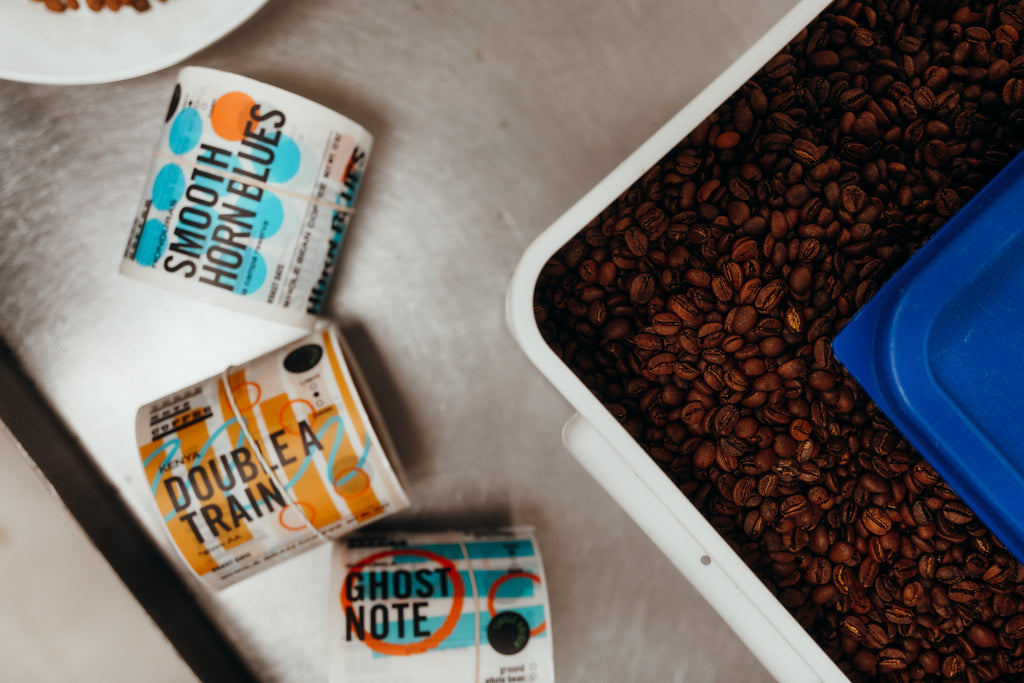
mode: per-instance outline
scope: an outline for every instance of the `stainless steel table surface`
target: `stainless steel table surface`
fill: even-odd
[[[701,597],[562,447],[559,429],[573,411],[522,354],[504,324],[503,299],[510,274],[529,242],[675,113],[795,4],[795,0],[522,0],[517,2],[272,0],[251,22],[185,63],[236,71],[308,96],[363,123],[376,137],[366,179],[333,283],[328,318],[339,325],[367,374],[407,472],[413,508],[385,524],[405,528],[457,528],[509,523],[536,525],[549,582],[558,681],[768,681],[770,677]],[[0,335],[165,552],[173,554],[144,484],[132,433],[138,406],[300,336],[301,332],[197,302],[120,276],[117,270],[177,68],[116,84],[61,88],[0,81]],[[215,595],[191,581],[196,598],[266,681],[326,681],[328,547],[323,546]]]

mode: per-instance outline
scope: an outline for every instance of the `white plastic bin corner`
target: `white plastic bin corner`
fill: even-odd
[[[849,680],[646,453],[542,339],[533,312],[535,284],[545,263],[592,219],[614,201],[762,67],[830,3],[826,0],[805,0],[799,3],[709,86],[530,244],[513,274],[506,298],[506,317],[512,333],[529,358],[579,412],[566,423],[562,437],[567,448],[621,506],[711,604],[776,679],[785,683],[842,682]]]

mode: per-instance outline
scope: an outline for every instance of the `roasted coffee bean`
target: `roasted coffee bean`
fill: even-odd
[[[962,525],[970,523],[974,518],[973,514],[967,506],[962,502],[958,500],[951,500],[944,505],[941,512],[944,518],[953,524]]]
[[[715,432],[721,436],[725,436],[731,433],[737,422],[740,414],[739,410],[735,405],[727,404],[719,409],[715,416],[714,424]]]
[[[807,508],[807,499],[803,496],[798,494],[786,498],[780,505],[780,513],[784,519],[788,519],[796,517],[803,513]]]
[[[1019,3],[905,0],[839,0],[551,259],[537,280],[535,312],[542,335],[748,563],[855,683],[868,680],[1016,680],[1024,669],[1024,567],[1010,558],[979,519],[893,428],[831,354],[831,339],[902,263],[1024,146],[1024,14]]]
[[[975,599],[979,586],[976,582],[968,580],[962,580],[951,585],[948,590],[948,595],[951,601],[961,603],[968,603]]]
[[[997,645],[997,637],[995,632],[988,625],[980,623],[973,623],[968,630],[968,637],[973,644],[982,648],[991,648]]]
[[[1024,80],[1017,78],[1011,78],[1007,80],[1002,89],[1002,98],[1004,103],[1010,106],[1015,107],[1019,106],[1024,100]]]
[[[655,295],[656,285],[654,278],[650,273],[638,273],[632,280],[629,289],[629,299],[636,304],[643,304],[648,302]],[[596,281],[596,270],[593,277]]]
[[[740,393],[745,392],[749,385],[749,378],[741,371],[734,368],[730,368],[724,372],[723,379],[724,383],[731,389]],[[757,429],[757,422],[750,417],[754,433]]]
[[[913,611],[902,605],[898,604],[889,604],[883,611],[886,620],[893,624],[902,625],[910,624],[914,621],[915,615]]]
[[[858,567],[857,580],[862,588],[870,588],[875,582],[878,575],[880,564],[869,557],[863,559]]]
[[[692,326],[699,322],[702,317],[700,310],[688,297],[677,294],[669,297],[667,304],[669,309],[682,320],[685,325]]]
[[[737,240],[733,245],[730,255],[732,260],[737,263],[743,263],[749,261],[758,257],[760,250],[758,243],[753,239],[748,237],[744,237]]]
[[[798,138],[793,141],[791,145],[790,151],[794,159],[799,162],[808,166],[812,166],[818,163],[821,158],[821,154],[817,145],[810,141],[802,138]]]
[[[954,679],[964,672],[965,668],[965,661],[963,656],[958,653],[954,653],[946,657],[942,663],[942,673],[945,678],[950,679]]]
[[[884,511],[876,507],[870,507],[865,510],[861,518],[863,525],[871,534],[882,535],[888,532],[892,526],[892,522],[888,515]]]
[[[1019,640],[1024,639],[1024,615],[1018,614],[1007,621],[1004,627],[1003,631],[1006,636],[1012,640]]]
[[[902,592],[902,598],[905,605],[910,608],[916,607],[922,600],[924,596],[924,586],[920,581],[914,580],[904,585]]]
[[[680,361],[675,364],[673,371],[675,376],[684,381],[690,381],[696,379],[700,373],[692,364],[684,361]]]
[[[789,429],[789,433],[792,438],[799,442],[805,442],[810,438],[813,431],[813,428],[811,424],[807,419],[799,418],[790,423]]]
[[[715,140],[715,146],[719,149],[731,149],[740,143],[741,137],[739,133],[734,131],[720,133]]]
[[[738,505],[742,507],[748,505],[756,492],[756,484],[752,479],[745,477],[738,480],[732,491],[733,501]]]
[[[675,364],[677,360],[676,355],[671,353],[662,353],[654,356],[647,362],[647,369],[653,374],[659,376],[669,375],[673,373]]]
[[[654,315],[651,322],[653,330],[656,334],[664,337],[673,335],[680,331],[682,323],[679,317],[670,311],[663,311]]]
[[[645,232],[637,227],[632,227],[624,232],[624,244],[631,254],[638,257],[646,254],[649,247],[649,241]]]
[[[880,672],[887,673],[901,671],[906,668],[907,662],[906,653],[896,648],[884,648],[878,654],[878,660],[877,667]]]
[[[830,562],[825,557],[817,556],[811,560],[808,567],[805,571],[805,577],[808,583],[815,586],[823,585],[830,582],[832,574]]]
[[[847,185],[841,189],[841,204],[843,209],[851,214],[855,214],[864,208],[867,197],[865,191],[858,186],[854,185]]]
[[[856,551],[854,546],[844,541],[838,541],[832,545],[829,551],[829,559],[834,563],[844,563],[854,557]]]
[[[851,594],[854,588],[855,578],[849,567],[845,565],[834,565],[833,572],[833,582],[841,594],[847,595]]]
[[[840,620],[840,629],[841,633],[856,641],[863,641],[867,635],[867,625],[862,617],[855,615],[849,615]]]
[[[925,554],[920,556],[918,563],[918,572],[921,577],[927,579],[934,578],[937,572],[937,560],[935,556],[930,554]]]
[[[787,290],[786,282],[779,280],[772,280],[760,289],[754,299],[754,306],[760,313],[766,313],[776,307]]]
[[[607,339],[613,341],[622,339],[628,335],[631,328],[630,322],[623,318],[613,318],[605,323],[602,332]]]
[[[934,576],[940,583],[952,584],[961,580],[964,576],[964,570],[958,565],[943,565],[935,570]]]
[[[656,334],[640,333],[634,336],[633,341],[637,348],[647,351],[661,351],[664,341],[662,337]]]
[[[775,495],[778,487],[779,478],[775,473],[769,472],[759,479],[757,489],[759,495],[766,498]]]

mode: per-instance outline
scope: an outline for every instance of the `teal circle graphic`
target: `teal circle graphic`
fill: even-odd
[[[183,154],[194,148],[199,142],[202,131],[202,120],[198,111],[192,107],[186,107],[176,115],[169,132],[169,144],[171,151],[175,154]]]
[[[150,219],[143,225],[135,255],[136,262],[143,266],[151,267],[158,261],[165,251],[168,239],[164,224],[159,219]]]
[[[181,168],[173,163],[168,163],[160,169],[155,178],[152,190],[152,205],[159,210],[166,211],[171,209],[181,198],[185,189],[185,175]]]
[[[295,176],[301,164],[301,153],[297,143],[287,135],[281,134],[274,155],[274,159],[270,167],[269,180],[278,183],[286,182]]]
[[[283,224],[284,216],[284,208],[280,199],[268,190],[264,192],[256,208],[253,223],[252,238],[257,239],[270,237],[277,233]]]
[[[252,294],[259,290],[266,278],[267,270],[265,259],[259,252],[247,247],[245,251],[244,260],[242,266],[239,270],[239,276],[234,287],[234,293],[245,295]]]

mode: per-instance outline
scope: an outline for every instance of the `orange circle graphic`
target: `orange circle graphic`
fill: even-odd
[[[515,572],[509,572],[493,582],[488,593],[487,605],[489,613],[492,618],[497,614],[494,603],[497,595],[497,590],[501,585],[510,580],[516,578],[529,578],[534,582],[539,584],[541,581],[540,577],[530,572],[519,571]],[[543,632],[546,627],[546,620],[530,631],[530,636],[535,636]]]
[[[314,524],[317,512],[315,506],[305,501],[297,500],[294,503],[300,508],[302,516],[309,521],[310,526]],[[290,531],[298,531],[307,528],[305,523],[299,526],[290,526],[284,522],[284,515],[292,506],[282,508],[279,514],[279,522],[281,526]]]
[[[386,557],[403,556],[420,557],[438,564],[448,571],[452,584],[453,593],[452,606],[442,626],[434,633],[421,641],[404,644],[389,643],[376,639],[370,634],[365,634],[365,644],[378,653],[390,656],[406,656],[420,654],[438,646],[451,634],[461,616],[465,593],[465,587],[461,577],[453,562],[434,552],[415,548],[401,548],[374,553],[364,558],[351,567],[342,583],[340,598],[343,610],[352,606],[346,595],[345,586],[350,575],[361,573],[366,566]]]
[[[279,423],[284,431],[293,435],[300,435],[300,431],[298,427],[298,417],[293,408],[292,413],[294,419],[290,421],[286,420],[286,411],[295,404],[303,404],[308,407],[310,415],[314,412],[314,407],[308,400],[302,399],[294,399],[283,405],[278,417]]]
[[[210,116],[213,129],[224,140],[239,141],[244,137],[246,125],[251,119],[251,111],[256,102],[248,94],[238,91],[234,91],[222,95],[213,105]]]
[[[245,382],[229,387],[235,400],[235,405],[240,412],[245,412],[250,410],[259,403],[261,396],[261,388],[258,383],[250,381]],[[245,403],[239,400],[238,391],[243,388],[245,389]],[[255,388],[255,399],[252,398],[252,394],[249,388]]]
[[[349,499],[355,498],[366,492],[370,486],[370,476],[361,468],[355,467],[352,467],[341,470],[333,480],[337,482],[345,477],[349,472],[353,472],[354,476],[349,480],[343,483],[335,483],[334,486],[336,492],[344,498]]]

